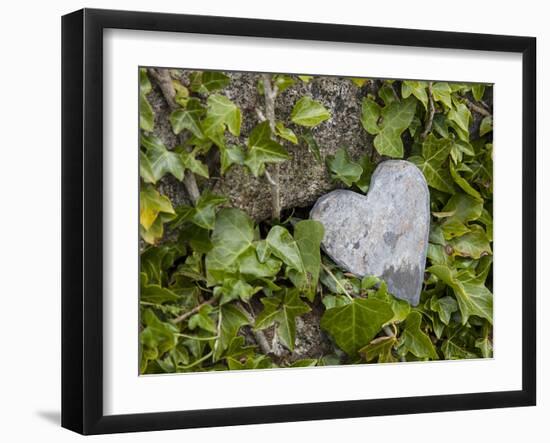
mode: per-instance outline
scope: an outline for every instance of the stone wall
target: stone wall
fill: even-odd
[[[329,77],[313,78],[307,83],[299,80],[291,87],[280,93],[276,100],[275,107],[276,118],[299,134],[304,129],[290,123],[290,115],[295,102],[304,95],[308,95],[322,103],[331,112],[332,118],[311,130],[320,148],[323,162],[317,162],[302,140],[298,146],[284,140],[283,144],[292,156],[290,160],[280,165],[281,209],[310,207],[318,197],[339,186],[329,177],[324,161],[327,155],[332,155],[341,147],[346,147],[351,157],[356,159],[366,152],[372,153],[372,139],[361,126],[360,120],[362,99],[369,90],[373,92],[378,88],[377,82],[368,83],[361,89],[350,80]],[[219,160],[217,150],[213,148],[208,159],[211,180],[198,182],[202,189],[208,188],[230,199],[230,205],[244,210],[257,221],[269,218],[271,211],[270,190],[265,178],[256,178],[243,167],[234,164],[222,178],[219,173]],[[230,85],[220,91],[241,108],[243,118],[241,136],[237,139],[228,134],[228,142],[245,146],[248,134],[259,121],[255,108],[264,109],[264,99],[257,89],[259,74],[249,73],[226,73],[231,79]],[[171,129],[168,118],[170,110],[158,86],[153,81],[154,89],[148,98],[155,111],[155,134],[160,137],[170,149],[179,143]],[[162,189],[176,205],[187,201],[184,186],[171,177],[163,181]],[[183,71],[181,82],[185,85],[189,83],[188,78],[189,71]]]

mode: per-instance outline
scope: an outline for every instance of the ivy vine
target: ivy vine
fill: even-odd
[[[358,118],[374,149],[354,160],[344,148],[324,158],[311,129],[330,120],[334,111],[308,95],[296,99],[288,121],[274,114],[279,94],[301,82],[316,81],[314,76],[258,74],[257,92],[261,108],[242,110],[224,92],[232,78],[221,72],[192,72],[182,81],[181,70],[139,69],[140,148],[140,234],[143,242],[140,270],[140,370],[142,374],[427,360],[491,357],[493,310],[492,279],[492,136],[491,89],[490,85],[419,81],[376,80],[360,78],[340,79],[366,91]],[[293,216],[281,221],[279,164],[291,160],[288,143],[309,150],[339,186],[366,194],[376,164],[387,157],[408,159],[422,171],[430,188],[432,219],[425,278],[419,306],[413,307],[389,294],[385,282],[374,276],[356,277],[339,268],[319,249],[324,232],[321,223]],[[213,173],[223,175],[237,164],[265,182],[271,191],[272,219],[257,223],[241,210],[230,206],[228,197],[212,193],[207,184]],[[320,310],[318,326],[334,345],[330,352],[298,360],[286,359],[279,348],[292,352],[296,348],[298,319]],[[162,183],[169,176],[185,185],[188,203],[176,205],[162,191]],[[157,87],[170,110],[168,122],[160,122],[148,97]],[[168,123],[179,144],[170,150],[155,133],[155,125]],[[248,134],[242,134],[243,112],[250,112],[257,123]],[[214,172],[205,157],[216,149],[220,164]],[[377,84],[376,93],[366,85]]]

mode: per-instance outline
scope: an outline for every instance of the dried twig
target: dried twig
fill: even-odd
[[[165,99],[171,110],[175,110],[178,107],[175,100],[176,93],[172,83],[172,79],[169,71],[165,69],[161,69],[149,68],[147,71],[149,75],[153,78],[161,90]]]
[[[264,91],[265,105],[265,118],[269,123],[272,133],[275,131],[275,99],[277,95],[277,86],[272,84],[272,78],[270,74],[262,74],[262,78]],[[272,209],[272,218],[275,220],[279,220],[281,211],[280,198],[279,173],[279,164],[274,164],[271,169],[271,174],[266,167],[265,176],[270,186]],[[257,116],[263,116],[260,111]]]
[[[482,107],[471,101],[467,98],[463,96],[463,100],[470,110],[484,116],[492,116],[490,115],[492,114]]]
[[[171,320],[173,324],[179,323],[185,320],[195,314],[198,313],[201,308],[205,306],[213,304],[216,300],[216,297],[213,297],[201,303],[189,311],[188,311],[184,313],[172,320]]]
[[[149,68],[148,72],[158,85],[170,109],[175,110],[179,108],[175,101],[176,94],[169,71],[166,69],[157,69]],[[185,172],[183,182],[190,199],[195,204],[201,195],[197,184],[195,175],[189,170]],[[178,140],[183,144],[186,141],[181,133]]]

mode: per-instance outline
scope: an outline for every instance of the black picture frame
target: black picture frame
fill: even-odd
[[[524,406],[536,405],[536,38],[525,37],[371,27],[173,14],[83,9],[64,16],[62,20],[62,426],[83,434],[93,434],[296,421]],[[314,403],[118,415],[103,415],[103,301],[102,297],[103,235],[102,187],[103,165],[102,139],[103,135],[103,38],[103,31],[109,28],[325,41],[508,52],[521,54],[523,67],[522,138],[523,253],[522,310],[522,390],[511,391]]]

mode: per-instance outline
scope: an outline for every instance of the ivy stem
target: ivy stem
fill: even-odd
[[[465,97],[461,97],[464,102],[470,110],[484,116],[491,116],[491,113],[489,112],[485,109],[469,100],[469,99]]]
[[[387,325],[383,327],[383,329],[384,333],[389,337],[395,337],[396,334],[394,332],[390,327],[391,326]]]
[[[169,70],[165,69],[157,69],[149,68],[148,72],[154,79],[161,90],[166,102],[171,110],[173,111],[179,108],[175,100],[176,93],[172,81]],[[189,170],[187,170],[184,175],[183,182],[189,197],[194,205],[200,197],[200,192],[197,184],[195,175]],[[178,137],[180,143],[183,144],[185,141],[183,131]]]
[[[334,275],[331,271],[326,265],[322,263],[322,266],[325,272],[334,280],[336,284],[344,293],[351,301],[355,300],[353,298],[341,283]]]
[[[250,310],[245,307],[243,302],[241,304],[250,324],[250,330],[256,342],[264,354],[270,354],[272,351],[271,347],[268,342],[263,332],[259,330],[255,330],[253,325],[254,325],[256,321],[254,315],[249,311],[252,311],[252,308],[249,304]]]
[[[215,340],[219,338],[219,336],[205,337],[201,337],[178,333],[179,334],[174,334],[176,335],[185,338],[201,341],[206,341]]]
[[[209,353],[197,360],[190,364],[186,366],[183,366],[177,368],[179,369],[189,369],[201,363],[211,357],[212,357],[213,353],[213,351],[210,351]]]
[[[435,113],[435,109],[432,89],[433,83],[430,81],[428,84],[428,89],[429,109],[429,113],[426,121],[424,130],[420,136],[421,140],[424,140],[432,129],[434,115]]]
[[[277,95],[277,86],[272,84],[272,78],[271,74],[262,74],[262,78],[265,102],[265,119],[268,121],[272,135],[275,131],[275,99]],[[272,165],[271,172],[269,172],[266,167],[265,176],[270,186],[272,209],[272,218],[275,220],[279,220],[281,211],[280,198],[279,173],[279,164]]]
[[[188,311],[184,313],[172,320],[170,321],[175,324],[181,322],[185,320],[194,314],[195,314],[203,307],[207,305],[210,305],[216,301],[216,297],[213,297],[198,305],[189,311]]]

